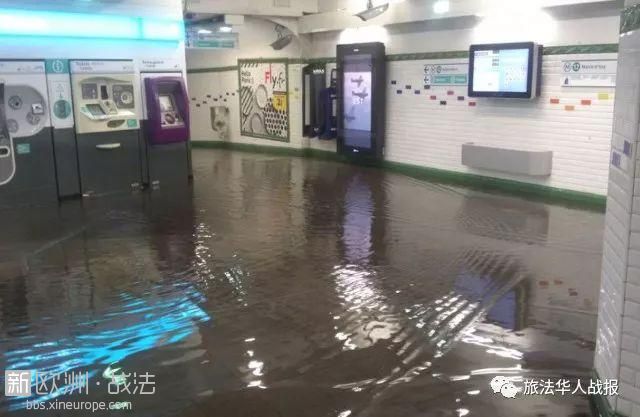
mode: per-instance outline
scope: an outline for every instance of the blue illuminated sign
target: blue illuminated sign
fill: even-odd
[[[128,39],[133,40],[150,40],[179,41],[184,39],[184,29],[182,20],[166,20],[113,15],[33,11],[9,9],[0,9],[0,35],[38,36],[53,37]]]

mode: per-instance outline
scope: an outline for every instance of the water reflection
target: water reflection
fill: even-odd
[[[58,376],[79,370],[87,372],[90,377],[101,374],[106,368],[122,361],[138,353],[183,341],[197,330],[197,325],[210,320],[210,316],[197,305],[203,302],[203,296],[191,286],[175,283],[174,288],[175,293],[165,294],[156,291],[143,299],[129,294],[121,294],[117,311],[108,312],[99,318],[94,318],[89,321],[77,323],[73,336],[53,341],[38,340],[35,334],[31,346],[23,346],[18,349],[8,350],[4,353],[5,369],[20,369],[37,370],[40,375],[48,375],[43,378],[44,382],[50,382]],[[25,407],[27,401],[45,402],[59,396],[72,386],[57,384],[58,390],[48,395],[9,398],[11,410]],[[35,393],[36,380],[35,373],[32,377],[33,392]]]
[[[588,375],[592,360],[592,342],[597,295],[602,216],[432,184],[373,169],[322,161],[214,151],[194,153],[196,180],[192,194],[155,194],[122,198],[90,200],[81,205],[63,206],[59,213],[22,213],[28,224],[36,216],[50,216],[36,222],[52,225],[38,234],[25,226],[8,225],[0,240],[0,330],[1,360],[6,367],[31,367],[46,370],[87,369],[100,379],[105,368],[147,371],[157,374],[158,396],[133,399],[135,416],[231,416],[476,415],[521,415],[533,408],[549,415],[569,415],[587,404],[583,399],[532,399],[526,407],[503,403],[490,392],[488,382],[494,375],[527,376]],[[3,400],[2,407],[18,408],[20,401]],[[105,393],[93,392],[90,399],[108,399]],[[24,410],[14,410],[14,415],[30,415]]]

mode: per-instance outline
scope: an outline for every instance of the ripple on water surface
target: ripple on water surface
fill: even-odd
[[[208,150],[194,151],[195,182],[191,190],[163,190],[149,194],[108,197],[44,208],[3,212],[0,242],[0,360],[4,369],[38,369],[45,383],[57,382],[57,393],[0,399],[0,408],[15,415],[33,415],[26,401],[81,400],[131,402],[135,416],[390,416],[532,415],[547,416],[589,415],[585,397],[531,397],[508,400],[494,395],[488,381],[501,374],[520,384],[527,378],[588,378],[593,358],[603,219],[601,214],[425,182],[374,169],[323,161]],[[146,373],[154,375],[154,395],[108,393],[107,385],[136,386],[135,377]],[[64,371],[86,372],[91,385],[88,394],[62,393],[71,384],[54,376]],[[40,411],[45,415],[67,415],[60,411]],[[124,371],[130,377],[113,380]]]

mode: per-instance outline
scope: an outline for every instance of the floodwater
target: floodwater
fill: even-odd
[[[520,388],[525,380],[588,380],[593,361],[603,224],[602,214],[421,181],[380,170],[325,161],[197,149],[193,156],[195,180],[192,188],[67,202],[58,207],[0,212],[0,369],[31,370],[31,397],[0,397],[0,413],[15,416],[79,415],[303,417],[394,416],[509,416],[591,416],[586,395],[519,395],[511,400],[493,392],[489,381],[503,375]],[[64,411],[60,402],[105,402],[108,407],[131,408],[127,411]]]

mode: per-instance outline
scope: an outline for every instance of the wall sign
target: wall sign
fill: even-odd
[[[239,47],[239,37],[238,33],[222,33],[217,31],[217,29],[209,30],[201,30],[189,29],[186,34],[185,46],[188,48],[199,48],[222,49],[234,49]]]
[[[615,87],[617,63],[617,60],[564,60],[562,63],[562,70],[561,85],[564,87]]]
[[[41,61],[4,61],[0,63],[0,74],[41,74],[45,73],[45,64]]]
[[[240,107],[241,135],[289,142],[288,80],[288,65],[286,61],[278,60],[239,60],[240,100]]]
[[[71,86],[69,72],[69,61],[62,59],[51,59],[45,61],[46,74],[48,87],[49,98],[51,102],[50,109],[50,115],[52,122],[53,128],[72,128],[74,125],[74,120],[71,103]]]
[[[79,60],[75,61],[71,61],[71,74],[82,73],[101,73],[105,74],[122,73],[134,73],[134,65],[133,61],[125,60],[106,60],[102,61],[92,60]]]
[[[452,64],[424,64],[424,84],[429,86],[448,85],[468,85],[468,63],[454,63]]]
[[[181,63],[176,59],[153,58],[155,59],[141,59],[138,63],[138,67],[141,72],[149,71],[153,72],[164,71],[181,71],[182,67]]]

